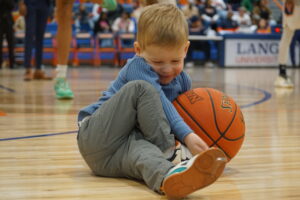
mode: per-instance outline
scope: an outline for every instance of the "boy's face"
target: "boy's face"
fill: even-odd
[[[156,45],[151,45],[146,48],[147,49],[141,50],[138,43],[139,42],[135,42],[135,50],[137,55],[144,58],[149,65],[151,65],[152,69],[158,74],[159,78],[161,84],[168,84],[177,76],[182,72],[184,65],[184,59],[186,55],[190,43],[189,41],[185,44],[178,48],[169,48],[163,47]]]

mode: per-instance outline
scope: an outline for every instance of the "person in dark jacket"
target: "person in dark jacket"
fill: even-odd
[[[0,69],[2,66],[3,58],[3,54],[2,50],[3,46],[3,40],[5,35],[8,44],[9,56],[9,66],[10,68],[14,68],[15,59],[14,58],[14,32],[13,27],[14,21],[12,16],[12,12],[15,6],[15,4],[13,0],[0,0]]]

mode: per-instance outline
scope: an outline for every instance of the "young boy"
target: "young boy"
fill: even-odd
[[[222,174],[227,159],[221,150],[208,147],[185,123],[171,103],[177,96],[191,88],[191,81],[187,74],[182,71],[184,61],[189,45],[187,23],[183,14],[176,6],[169,4],[156,4],[146,7],[139,18],[137,40],[134,45],[135,46],[136,56],[128,61],[117,77],[103,94],[99,101],[86,107],[80,111],[78,119],[79,123],[78,143],[81,154],[91,169],[96,175],[110,177],[125,177],[138,180],[143,180],[149,188],[159,193],[164,193],[170,198],[182,198],[193,192],[214,182]],[[175,150],[175,137],[188,147],[178,145]],[[179,159],[179,165],[172,164]],[[195,156],[191,158],[189,151]]]

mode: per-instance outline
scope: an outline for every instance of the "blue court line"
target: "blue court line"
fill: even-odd
[[[272,97],[272,94],[265,90],[257,88],[247,86],[243,86],[239,85],[238,87],[248,88],[249,89],[254,90],[258,90],[258,91],[263,93],[264,95],[265,96],[261,99],[257,101],[244,105],[240,105],[240,108],[248,108],[262,103],[268,100]],[[70,134],[77,133],[77,129],[76,131],[72,131],[56,133],[42,134],[38,135],[26,136],[20,137],[4,138],[0,138],[0,142],[2,141],[17,140],[22,139],[26,139],[42,137],[54,136],[59,135]]]
[[[68,131],[66,132],[56,133],[42,134],[38,135],[26,136],[20,137],[4,138],[0,138],[0,141],[17,140],[20,139],[27,139],[41,137],[53,136],[60,135],[70,134],[77,133],[77,131]]]
[[[268,100],[272,97],[272,94],[265,90],[258,88],[249,87],[245,86],[241,86],[244,87],[254,90],[257,90],[263,93],[264,95],[265,96],[261,99],[252,103],[250,103],[245,105],[241,105],[240,108],[246,108],[254,106],[262,103]]]
[[[8,88],[2,85],[0,85],[0,89],[2,89],[12,93],[15,93],[16,91],[14,89]]]

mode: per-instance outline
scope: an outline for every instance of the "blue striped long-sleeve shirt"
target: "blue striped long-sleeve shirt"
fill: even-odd
[[[159,92],[163,108],[171,128],[171,130],[180,141],[183,142],[185,136],[192,132],[191,128],[185,123],[173,105],[172,102],[177,96],[191,88],[191,79],[184,71],[179,74],[172,82],[167,85],[161,85],[159,82],[159,76],[152,68],[143,58],[136,55],[133,59],[128,60],[127,64],[123,67],[119,73],[117,78],[113,81],[107,90],[103,92],[103,94],[97,102],[86,107],[80,110],[78,117],[78,121],[80,121],[85,117],[91,115],[106,101],[115,94],[127,83],[134,80],[144,80],[148,82],[153,85],[158,92]]]

